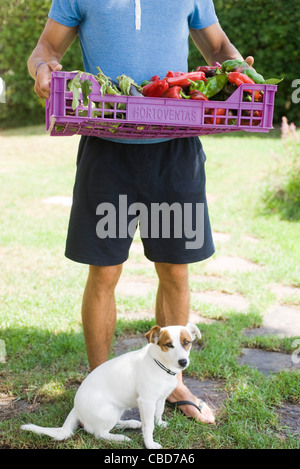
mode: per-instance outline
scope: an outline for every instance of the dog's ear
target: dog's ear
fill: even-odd
[[[186,327],[189,332],[191,336],[193,341],[198,337],[200,340],[201,336],[201,333],[197,326],[196,325],[192,323],[188,323],[186,326]]]
[[[158,340],[160,333],[161,327],[156,325],[157,326],[153,326],[150,331],[148,331],[145,335],[149,343],[155,343],[155,345],[158,341]]]

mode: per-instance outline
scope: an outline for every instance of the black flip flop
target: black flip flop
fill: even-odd
[[[174,408],[177,408],[178,406],[185,405],[191,405],[197,408],[200,413],[201,413],[204,403],[200,398],[199,400],[199,406],[193,402],[191,401],[183,400],[181,401],[171,402],[167,400],[166,403],[170,406]]]

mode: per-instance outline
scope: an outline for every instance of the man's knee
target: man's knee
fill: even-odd
[[[95,288],[99,288],[114,289],[117,284],[121,274],[123,265],[121,263],[120,265],[106,266],[96,266],[90,265],[89,270],[89,275],[88,280],[93,284]]]
[[[170,284],[179,288],[186,288],[188,285],[188,264],[182,264],[160,263],[156,263],[155,266],[159,279],[161,283],[166,285]]]

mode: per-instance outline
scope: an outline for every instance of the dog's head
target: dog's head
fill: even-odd
[[[154,326],[146,335],[148,342],[155,345],[151,351],[152,356],[170,370],[177,373],[186,368],[189,364],[189,356],[192,343],[196,337],[201,338],[201,334],[197,326],[189,322],[186,326],[172,326],[164,327]]]

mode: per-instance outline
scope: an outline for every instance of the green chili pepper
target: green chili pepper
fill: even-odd
[[[151,83],[149,80],[143,80],[140,84],[140,85],[138,86],[143,87]]]
[[[206,85],[205,88],[201,91],[208,97],[206,98],[210,98],[220,92],[226,84],[228,80],[227,75],[228,74],[219,74],[207,79]]]
[[[221,71],[225,72],[229,72],[233,70],[238,67],[243,66],[241,65],[245,62],[241,59],[234,59],[232,60],[228,60],[222,63],[221,70]]]
[[[200,80],[192,81],[190,79],[191,84],[189,88],[189,90],[195,90],[203,92],[204,88],[205,90],[206,83],[204,81]]]
[[[265,82],[265,80],[263,76],[259,74],[253,69],[249,68],[250,69],[244,69],[242,73],[246,75],[252,79],[256,84],[264,84]]]

